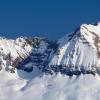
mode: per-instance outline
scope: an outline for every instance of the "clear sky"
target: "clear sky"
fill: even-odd
[[[61,37],[70,32],[74,31],[75,29],[76,28],[83,23],[93,23],[97,21],[100,21],[100,0],[0,0],[0,35],[3,36],[10,38],[15,38],[19,36],[35,36],[33,35],[41,36],[45,36],[51,39],[57,39]]]

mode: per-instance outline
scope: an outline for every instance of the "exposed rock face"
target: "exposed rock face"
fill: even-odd
[[[43,67],[48,65],[49,59],[50,61],[50,56],[52,56],[52,55],[56,49],[57,48],[57,44],[49,41],[50,40],[39,38],[35,38],[31,40],[27,40],[28,42],[26,43],[28,43],[33,47],[31,52],[27,58],[23,59],[22,60],[19,64],[18,67],[18,69],[23,69],[25,71],[30,72],[34,69],[33,66],[37,66],[38,68],[42,70]]]
[[[53,73],[54,72],[59,72],[64,73],[70,75],[74,75],[72,74],[78,75],[82,73],[85,74],[91,74],[100,73],[100,23],[99,23],[95,25],[88,24],[90,25],[85,24],[81,25],[75,32],[68,34],[63,38],[58,41],[59,44],[58,51],[52,58],[50,63],[49,64],[48,68],[46,68],[48,72],[50,72],[49,71]]]
[[[57,47],[57,44],[50,41],[44,38],[37,37],[29,38],[21,37],[14,40],[9,40],[1,38],[0,41],[0,54],[1,54],[0,58],[2,63],[2,67],[5,67],[6,71],[11,71],[9,72],[14,73],[15,71],[15,69],[23,70],[27,72],[31,72],[32,71],[34,66],[36,66],[40,69],[41,69],[46,65],[48,64],[48,60],[50,59],[51,54],[53,54]]]
[[[44,72],[51,73],[51,74],[54,73],[61,72],[62,74],[66,74],[72,76],[73,74],[78,75],[82,74],[80,73],[87,74],[91,74],[95,75],[95,73],[96,73],[100,74],[100,23],[98,23],[94,25],[88,24],[90,25],[84,24],[82,25],[78,28],[72,33],[67,34],[66,36],[56,42],[49,41],[49,40],[45,38],[35,37],[31,38],[23,37],[17,38],[16,40],[12,40],[3,38],[0,38],[0,71],[3,67],[7,71],[11,71],[9,72],[14,73],[16,69],[21,70],[28,72],[32,72],[34,69],[34,67],[36,67],[40,70]]]

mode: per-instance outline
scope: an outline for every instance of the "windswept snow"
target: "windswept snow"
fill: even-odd
[[[100,57],[99,59],[100,53],[100,48],[99,50],[100,46],[100,24],[98,23],[97,25],[85,24],[81,25],[75,32],[68,34],[63,38],[58,41],[59,45],[58,49],[58,53],[55,54],[52,58],[50,64],[49,62],[49,66],[58,66],[56,65],[61,66],[59,65],[66,67],[67,69],[67,67],[71,69],[72,70],[77,70],[81,71],[83,70],[87,71],[91,70],[96,71],[98,68],[99,70],[100,64]]]
[[[9,100],[7,99],[14,100],[99,100],[100,98],[100,76],[96,75],[97,76],[89,75],[85,75],[75,76],[71,77],[62,75],[60,73],[56,75],[38,75],[31,79],[27,79],[16,76],[6,72],[1,72],[0,75],[0,94],[0,100]],[[3,79],[2,77],[3,75]]]
[[[76,31],[68,34],[64,37],[60,39],[57,43],[53,42],[50,41],[44,38],[35,37],[33,38],[20,37],[15,40],[0,38],[0,100],[100,100],[100,23],[98,23],[93,25],[89,24],[84,24],[79,27]]]

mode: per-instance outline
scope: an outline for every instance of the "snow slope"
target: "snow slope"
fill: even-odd
[[[95,74],[95,72],[99,73],[100,65],[100,23],[96,24],[98,25],[85,24],[81,25],[75,32],[68,34],[63,38],[58,41],[59,46],[58,49],[57,53],[53,56],[49,65],[49,67],[52,66],[61,66],[59,67],[63,66],[64,69],[64,66],[66,70],[77,71],[75,70],[82,71],[85,73],[85,71],[88,71],[89,74],[89,71],[93,71]]]
[[[26,72],[31,72],[33,71],[33,67],[34,69],[37,65],[37,67],[41,68],[46,65],[48,61],[50,56],[54,51],[55,47],[56,49],[56,44],[44,38],[37,37],[29,38],[25,37],[21,37],[14,40],[4,38],[0,38],[0,69],[2,69],[2,68],[9,72],[14,73],[16,69],[21,70],[28,71]]]
[[[18,38],[15,40],[8,39],[0,37],[0,100],[100,100],[100,48],[99,50],[100,44],[100,23],[98,23],[93,25],[89,24],[84,24],[82,25],[77,29],[73,32],[68,34],[64,37],[60,39],[57,43],[50,41],[44,38],[36,37],[31,38],[23,37]]]
[[[13,75],[10,73],[5,72],[1,72],[0,75],[0,94],[0,100],[35,100],[100,100],[100,76],[96,75],[94,76],[90,74],[89,75],[85,75],[75,76],[77,75],[70,77],[65,75],[65,76],[60,74],[60,73],[56,75],[38,75],[31,79],[27,79],[19,77],[20,76]],[[24,73],[24,76],[28,76]],[[2,77],[3,75],[3,79]]]

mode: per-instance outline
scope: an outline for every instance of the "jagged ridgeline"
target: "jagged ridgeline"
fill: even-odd
[[[50,60],[50,55],[51,57],[54,52],[55,52],[57,48],[57,44],[54,42],[52,42],[45,38],[37,37],[29,38],[25,37],[21,37],[14,40],[10,40],[3,38],[0,39],[0,56],[1,54],[0,59],[0,69],[5,68],[6,71],[11,71],[9,72],[14,73],[16,69],[21,70],[28,72],[32,72],[34,69],[34,67],[38,67],[38,69],[42,70],[43,67],[47,65]]]
[[[71,76],[74,75],[87,74],[91,74],[95,75],[96,73],[99,74],[100,74],[100,23],[97,23],[93,25],[89,24],[84,24],[82,25],[73,32],[68,34],[64,37],[58,41],[59,46],[57,51],[52,58],[49,64],[45,69],[49,72],[53,73],[57,72],[61,72],[62,74],[66,74]]]
[[[84,24],[82,25],[73,32],[68,34],[67,35],[56,42],[51,41],[45,38],[38,37],[34,37],[30,38],[24,37],[17,38],[16,40],[7,39],[3,38],[0,38],[0,70],[5,69],[5,70],[10,72],[13,73],[17,70],[22,70],[29,73],[30,72],[34,71],[34,68],[37,68],[43,72],[52,74],[60,72],[60,73],[72,76],[73,75],[87,74],[91,74],[95,75],[96,73],[99,74],[100,74],[100,23],[97,23],[93,25],[89,24]]]

